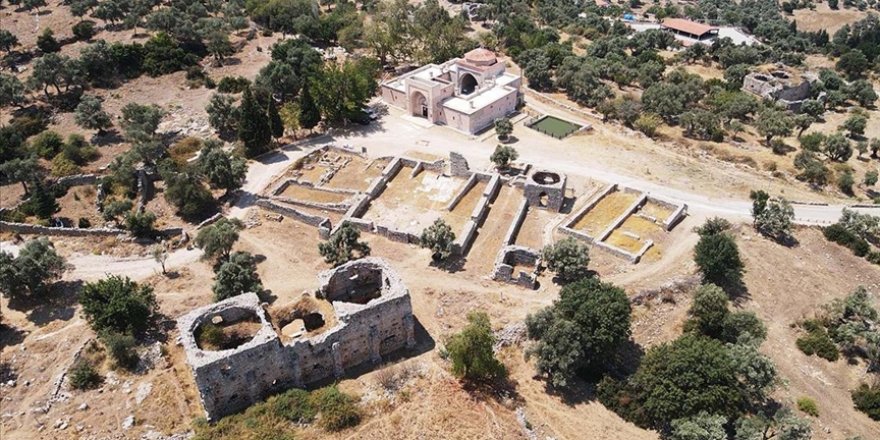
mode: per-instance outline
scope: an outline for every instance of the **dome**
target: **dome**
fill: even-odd
[[[464,57],[466,61],[473,64],[480,65],[491,65],[496,63],[497,59],[495,53],[487,49],[483,48],[478,48],[473,50],[466,53]]]

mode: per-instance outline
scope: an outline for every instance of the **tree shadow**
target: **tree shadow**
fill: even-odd
[[[24,341],[25,333],[17,328],[6,324],[0,324],[0,348],[10,346],[14,346]]]
[[[464,267],[467,260],[466,255],[461,255],[460,253],[456,253],[451,256],[445,260],[441,260],[437,261],[432,259],[430,266],[443,270],[451,274],[461,271]]]
[[[106,146],[118,144],[124,142],[124,139],[116,128],[112,128],[101,134],[96,134],[91,137],[90,141],[93,145],[98,146]]]
[[[27,319],[39,327],[57,320],[70,320],[75,314],[75,307],[78,302],[78,295],[83,283],[82,279],[73,281],[59,281],[53,284],[48,295],[35,297],[19,297],[10,299],[8,308],[27,312]]]
[[[517,406],[521,406],[524,402],[524,398],[517,392],[518,382],[508,376],[501,379],[480,381],[473,381],[465,380],[461,381],[462,389],[474,398],[478,400],[494,400],[499,403],[512,401]]]

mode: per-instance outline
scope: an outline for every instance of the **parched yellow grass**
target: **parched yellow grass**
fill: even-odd
[[[620,229],[616,229],[611,233],[606,241],[609,244],[627,251],[627,252],[634,253],[638,252],[642,247],[644,243],[625,234]]]
[[[594,207],[587,212],[575,225],[574,229],[584,231],[590,235],[596,235],[608,227],[610,223],[624,212],[636,199],[636,195],[620,191],[615,191],[608,194]]]

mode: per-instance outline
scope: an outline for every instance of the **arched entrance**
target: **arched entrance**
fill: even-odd
[[[428,105],[427,100],[424,94],[418,91],[414,91],[411,95],[411,111],[414,116],[418,116],[428,118]]]
[[[461,76],[459,81],[460,87],[460,94],[466,95],[472,93],[476,90],[478,83],[474,76],[470,73],[466,73]]]

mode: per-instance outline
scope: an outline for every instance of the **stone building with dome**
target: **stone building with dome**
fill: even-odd
[[[505,72],[505,63],[499,60],[494,52],[479,47],[467,53],[461,58],[456,58],[441,64],[428,64],[381,84],[382,99],[388,104],[402,109],[412,116],[425,118],[434,124],[445,125],[465,133],[474,134],[492,125],[496,119],[514,112],[521,100],[521,76]]]

